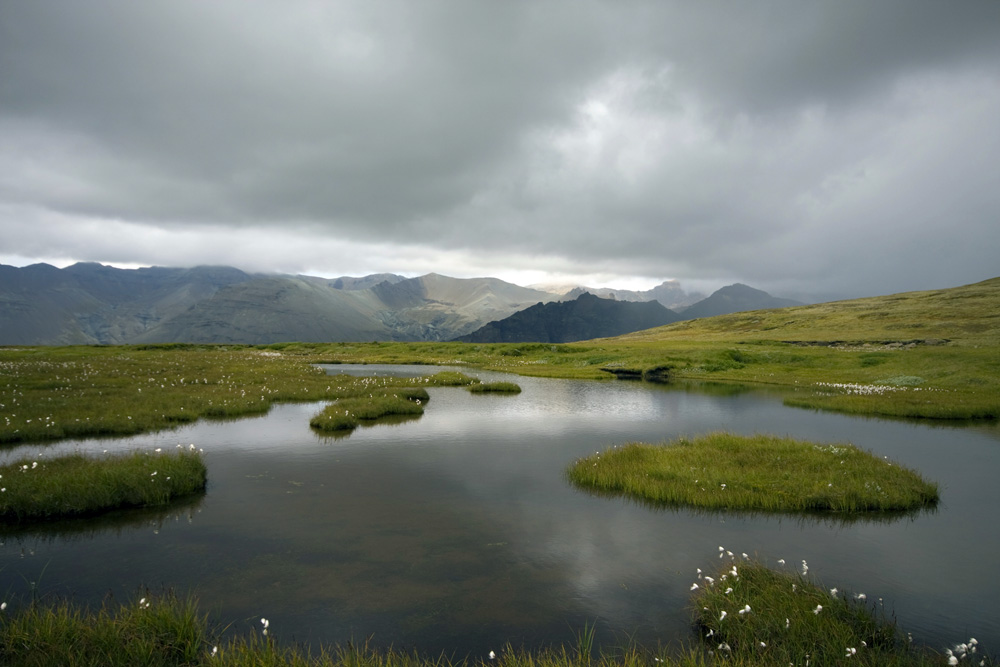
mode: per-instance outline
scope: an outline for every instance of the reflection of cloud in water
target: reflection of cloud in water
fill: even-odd
[[[998,470],[997,432],[923,427],[787,409],[778,400],[752,393],[707,397],[699,391],[612,381],[602,383],[513,378],[525,390],[518,396],[475,396],[460,388],[433,388],[424,417],[398,425],[378,424],[339,439],[318,437],[307,424],[323,403],[278,405],[266,417],[223,423],[199,422],[174,431],[115,441],[122,450],[193,444],[205,448],[210,482],[195,523],[154,535],[142,522],[74,539],[71,533],[27,538],[38,545],[37,557],[21,561],[12,541],[0,550],[5,576],[33,578],[45,562],[47,585],[87,598],[148,583],[195,589],[201,600],[226,621],[268,614],[274,628],[289,628],[301,642],[342,641],[375,633],[378,644],[464,651],[508,640],[537,646],[570,639],[586,620],[652,644],[689,638],[689,588],[697,567],[714,568],[718,546],[793,562],[807,558],[811,573],[837,586],[887,598],[907,629],[920,628],[919,639],[952,641],[957,628],[988,636],[979,619],[1000,627],[990,605],[998,589],[987,576],[1000,538],[981,527],[993,521],[1000,494],[990,477]],[[598,498],[570,487],[564,472],[573,459],[633,440],[657,442],[719,428],[745,433],[766,432],[824,441],[849,441],[925,472],[942,484],[942,510],[882,523],[657,509],[619,498]],[[106,445],[91,440],[78,447],[98,452]],[[971,536],[956,549],[955,535]],[[38,448],[50,456],[61,446]]]

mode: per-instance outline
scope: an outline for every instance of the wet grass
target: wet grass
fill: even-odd
[[[516,394],[522,391],[520,386],[512,382],[497,381],[499,382],[486,382],[470,385],[467,389],[473,393],[495,393]]]
[[[122,436],[169,429],[198,419],[233,418],[265,413],[274,403],[332,401],[393,392],[400,397],[426,401],[427,386],[466,386],[479,381],[458,372],[437,372],[430,365],[428,378],[367,378],[344,375],[329,375],[315,364],[318,356],[287,353],[267,347],[187,345],[153,346],[26,348],[0,348],[0,445],[72,438]]]
[[[939,654],[912,644],[878,601],[869,601],[865,593],[822,588],[806,577],[807,563],[785,566],[784,561],[774,570],[745,554],[737,555],[719,546],[720,567],[707,576],[699,569],[692,586],[695,623],[702,646],[722,664],[749,665],[870,665],[875,666],[944,665],[957,650],[969,664],[993,664],[992,660],[982,655],[974,639]]]
[[[310,420],[310,426],[321,431],[344,431],[354,429],[364,421],[373,421],[387,416],[404,415],[423,415],[423,403],[427,394],[423,391],[424,400],[418,397],[412,399],[396,394],[375,395],[366,397],[343,398],[325,408]],[[410,395],[418,396],[414,392]]]
[[[646,648],[629,643],[618,648],[594,648],[594,627],[579,631],[576,643],[532,651],[509,646],[484,649],[482,657],[428,656],[392,649],[378,650],[362,643],[319,648],[315,653],[298,645],[283,645],[274,634],[293,635],[293,629],[274,629],[266,618],[253,621],[254,629],[241,635],[211,626],[194,599],[148,595],[120,604],[108,599],[99,609],[90,609],[65,601],[4,601],[0,608],[0,663],[14,667],[180,665],[331,667],[446,667],[495,665],[501,667],[688,667],[715,665],[758,667],[787,664],[820,666],[845,664],[914,667],[953,664],[948,660],[994,666],[973,638],[939,653],[910,643],[878,604],[869,604],[863,595],[821,588],[800,574],[783,569],[772,570],[755,561],[720,549],[721,566],[709,576],[699,570],[691,589],[695,637],[679,646]]]
[[[187,448],[164,452],[135,452],[123,455],[92,457],[74,454],[52,458],[23,459],[0,467],[0,523],[11,526],[34,522],[93,515],[120,508],[161,506],[203,490],[206,484],[206,469],[201,452]]]
[[[658,504],[715,509],[779,512],[884,512],[905,511],[935,505],[938,501],[937,486],[921,479],[915,472],[846,444],[819,444],[766,435],[747,436],[718,432],[694,438],[682,438],[666,445],[630,444],[578,460],[569,468],[568,477],[578,487],[602,493],[619,494]]]

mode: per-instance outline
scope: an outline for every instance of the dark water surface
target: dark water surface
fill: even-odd
[[[121,440],[86,441],[12,449],[5,457],[52,456],[61,451],[171,448],[192,443],[205,450],[210,482],[205,496],[166,512],[139,511],[1,536],[0,597],[35,590],[96,602],[109,593],[125,599],[142,587],[196,593],[203,610],[238,632],[257,631],[261,616],[271,620],[271,634],[280,641],[325,644],[372,638],[372,645],[479,656],[508,644],[533,647],[573,641],[586,622],[597,625],[599,641],[614,643],[630,637],[649,646],[691,639],[689,589],[697,570],[717,567],[718,546],[796,565],[807,559],[811,578],[879,600],[918,641],[940,648],[975,636],[990,653],[1000,650],[1000,529],[1000,428],[996,424],[951,426],[868,419],[787,408],[766,392],[516,377],[521,395],[473,395],[460,388],[435,388],[423,417],[358,429],[347,437],[319,437],[307,424],[322,404],[278,405],[263,417],[224,422],[200,422],[178,430]],[[654,509],[621,499],[597,498],[569,487],[563,472],[574,459],[628,441],[655,442],[722,429],[743,433],[764,432],[828,442],[848,442],[911,467],[941,485],[942,503],[936,511],[889,519],[848,522],[796,515],[772,516]],[[391,367],[340,367],[331,372],[387,373]],[[440,369],[414,366],[403,372],[430,373]],[[464,371],[488,380],[504,375]]]

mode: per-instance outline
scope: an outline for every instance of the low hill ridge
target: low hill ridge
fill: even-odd
[[[493,343],[498,342],[525,342],[564,343],[597,338],[611,337],[676,321],[681,317],[656,301],[632,302],[604,299],[589,293],[583,293],[574,300],[549,303],[539,303],[499,321],[491,322],[473,333],[456,339],[462,342]]]

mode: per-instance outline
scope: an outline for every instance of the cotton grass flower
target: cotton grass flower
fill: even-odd
[[[813,613],[817,615],[822,611],[823,607],[822,605],[817,605],[815,609],[814,608]]]

